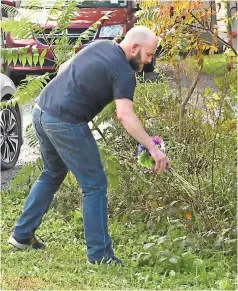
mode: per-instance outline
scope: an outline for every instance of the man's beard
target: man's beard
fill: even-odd
[[[139,72],[141,71],[143,67],[140,65],[142,64],[141,59],[141,53],[142,52],[138,51],[137,55],[133,57],[131,57],[131,60],[130,58],[129,63],[134,71]]]

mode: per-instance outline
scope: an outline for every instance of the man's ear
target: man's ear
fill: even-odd
[[[137,53],[139,49],[139,45],[137,44],[133,44],[131,48],[131,52],[133,55],[137,54]]]

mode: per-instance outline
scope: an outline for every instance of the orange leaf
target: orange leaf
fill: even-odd
[[[192,216],[192,212],[190,211],[186,213],[186,218],[187,220],[191,220]]]

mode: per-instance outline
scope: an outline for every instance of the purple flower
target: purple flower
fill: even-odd
[[[139,145],[138,150],[138,157],[142,152],[143,151],[147,149],[142,145]]]
[[[138,156],[140,156],[140,154],[144,151],[145,151],[147,156],[150,156],[151,155],[149,151],[144,147],[146,146],[140,145],[139,144],[138,151]]]
[[[160,145],[162,142],[163,141],[161,137],[157,136],[155,136],[154,138],[153,136],[153,141],[156,145]]]

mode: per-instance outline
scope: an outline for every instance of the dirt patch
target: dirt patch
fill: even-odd
[[[47,288],[46,283],[39,278],[35,277],[31,277],[29,274],[29,277],[25,276],[18,276],[20,277],[15,276],[11,276],[3,275],[1,279],[2,282],[1,283],[2,290],[36,290],[45,289]]]

